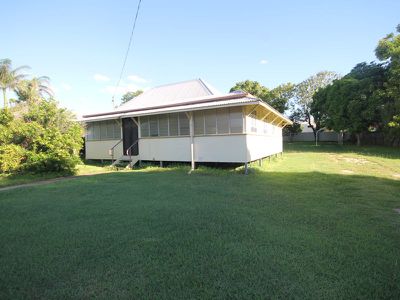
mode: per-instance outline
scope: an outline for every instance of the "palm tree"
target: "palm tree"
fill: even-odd
[[[49,77],[45,76],[35,77],[30,80],[22,80],[15,90],[16,94],[17,94],[18,98],[17,102],[37,102],[46,97],[53,97],[54,94],[50,86],[50,81]]]
[[[20,74],[21,70],[29,68],[28,66],[22,66],[18,68],[14,69],[12,69],[12,61],[9,59],[1,59],[0,62],[0,88],[3,92],[4,105],[4,109],[8,107],[8,100],[6,94],[7,90],[11,89],[14,90],[18,87],[18,85],[23,79],[26,75],[24,74]]]

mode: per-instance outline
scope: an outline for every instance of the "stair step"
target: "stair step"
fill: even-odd
[[[112,167],[120,168],[124,168],[126,169],[131,168],[139,161],[139,157],[137,156],[131,156],[133,157],[126,156],[122,156],[112,163]]]

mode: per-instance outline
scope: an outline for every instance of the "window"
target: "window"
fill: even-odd
[[[174,113],[176,114],[170,114],[169,117],[169,135],[172,136],[177,136],[178,134],[179,123],[178,118],[178,114]]]
[[[96,140],[100,140],[101,135],[100,134],[100,127],[99,123],[101,122],[97,122],[93,124],[93,132],[94,130],[93,139]]]
[[[193,112],[194,122],[194,135],[210,135],[236,133],[243,133],[243,115],[241,107],[235,107],[231,108],[227,108],[213,109]],[[140,117],[140,121],[141,137],[150,137],[185,136],[190,136],[190,121],[186,113],[180,113],[164,114],[145,117]]]
[[[168,115],[166,114],[162,115],[160,115],[158,119],[159,125],[159,135],[162,136],[167,136],[169,135],[168,124]]]
[[[190,135],[190,129],[189,120],[186,114],[187,113],[179,113],[179,135],[183,136],[184,135]]]
[[[206,110],[205,112],[204,110],[205,128],[205,133],[208,134],[216,134],[216,126],[217,128],[216,119],[216,110]]]
[[[204,135],[204,115],[202,111],[197,111],[195,112],[194,113],[194,134],[197,135]]]
[[[116,135],[114,131],[115,126],[114,125],[115,121],[108,121],[106,124],[106,139],[110,139],[114,138],[115,134]]]
[[[145,116],[146,117],[140,117],[140,127],[141,137],[148,137],[149,135],[149,117]]]
[[[231,107],[229,111],[230,125],[230,133],[243,133],[243,115],[241,107]]]
[[[121,137],[121,131],[119,123],[115,120],[109,120],[111,121],[106,121],[92,122],[87,124],[86,133],[86,138],[88,141],[105,140],[109,140],[120,139]]]
[[[150,136],[154,137],[159,135],[158,130],[158,117],[156,116],[151,116],[149,117],[150,129]]]
[[[224,109],[218,109],[217,112],[217,133],[220,134],[224,134],[229,133],[229,109],[222,108]]]

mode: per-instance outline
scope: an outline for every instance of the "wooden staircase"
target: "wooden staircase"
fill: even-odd
[[[130,156],[124,155],[119,158],[112,163],[111,167],[121,168],[130,169],[139,161],[139,156]]]

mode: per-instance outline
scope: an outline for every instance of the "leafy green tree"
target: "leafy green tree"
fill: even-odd
[[[385,84],[385,94],[387,98],[383,110],[383,121],[388,132],[392,136],[393,140],[392,143],[394,143],[395,139],[400,140],[400,23],[397,27],[397,34],[393,33],[389,34],[384,38],[380,40],[376,49],[375,53],[378,59],[385,61],[388,69],[387,76],[387,81]]]
[[[295,85],[291,83],[286,83],[278,86],[270,91],[264,101],[266,102],[281,113],[284,113],[288,108],[290,99],[292,99],[294,95]]]
[[[351,72],[339,80],[334,81],[331,85],[317,91],[313,98],[310,113],[319,120],[318,126],[325,126],[339,132],[346,131],[355,135],[357,139],[357,145],[361,145],[361,140],[362,134],[372,129],[375,130],[380,127],[381,119],[381,109],[383,101],[382,92],[386,76],[384,67],[380,64],[373,63],[369,64],[365,63],[360,63],[353,68]]]
[[[316,92],[321,89],[331,84],[335,80],[341,78],[337,73],[329,71],[322,71],[308,78],[296,86],[294,94],[295,94],[295,101],[293,107],[295,114],[299,121],[306,121],[308,125],[313,131],[315,140],[316,138],[317,131],[321,128],[319,120],[312,116],[311,111],[311,106],[313,101],[313,97]]]
[[[270,90],[266,87],[255,81],[246,80],[246,81],[236,83],[230,90],[230,92],[236,91],[240,90],[251,94],[256,97],[262,100],[280,112],[283,113],[288,107],[289,100],[293,97],[294,85],[290,83],[282,84],[275,88]]]
[[[269,92],[269,89],[258,82],[256,81],[247,80],[245,81],[239,82],[234,85],[230,90],[230,92],[239,91],[241,91],[249,93],[256,97],[260,98],[260,99],[265,101],[266,97]]]
[[[18,85],[15,91],[18,97],[17,102],[37,102],[44,98],[49,97],[53,97],[54,93],[50,87],[50,81],[49,77],[45,76],[35,77],[29,80],[22,80]]]
[[[121,105],[129,101],[143,93],[143,90],[135,90],[137,91],[133,91],[125,93],[121,98]]]
[[[9,103],[8,104],[7,94],[6,96],[7,90],[15,90],[18,86],[21,81],[25,78],[25,75],[21,73],[21,71],[28,68],[27,66],[23,66],[15,69],[12,69],[12,61],[9,59],[1,59],[0,62],[0,89],[2,90],[3,94],[4,108],[7,108]]]

